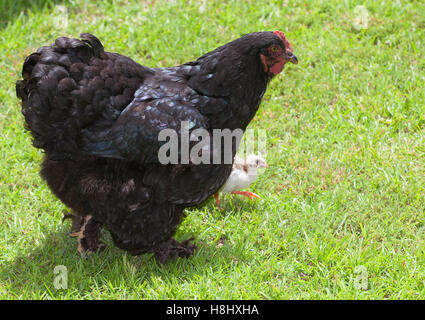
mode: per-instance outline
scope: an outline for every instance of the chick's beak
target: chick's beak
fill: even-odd
[[[293,63],[294,64],[298,64],[298,60],[296,56],[292,53],[288,53],[288,54],[285,58],[286,61],[289,62]]]

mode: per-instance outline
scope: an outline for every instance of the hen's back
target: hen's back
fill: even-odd
[[[97,38],[89,34],[81,34],[82,40],[63,37],[57,39],[51,46],[41,47],[34,53],[27,57],[24,63],[22,73],[23,80],[19,80],[16,84],[17,95],[22,101],[22,112],[25,117],[26,127],[32,133],[34,146],[43,149],[53,157],[61,157],[78,153],[78,135],[81,129],[94,126],[103,127],[111,126],[121,112],[133,99],[134,93],[141,84],[146,75],[152,72],[149,68],[143,67],[129,58],[118,54],[105,52],[102,44]]]

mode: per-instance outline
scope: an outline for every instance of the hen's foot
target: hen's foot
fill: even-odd
[[[171,260],[175,259],[179,257],[184,258],[190,257],[193,253],[196,246],[190,243],[193,238],[179,242],[172,238],[171,239],[161,244],[156,248],[153,251],[157,260],[162,263],[165,263]]]
[[[70,217],[72,220],[72,224],[71,231],[67,234],[72,237],[76,237],[78,241],[78,251],[82,254],[93,252],[101,252],[105,248],[105,244],[100,241],[100,232],[102,224],[94,220],[91,215],[86,216],[74,215],[69,216],[65,216],[64,219]]]
[[[258,198],[260,199],[262,198],[258,195],[252,192],[246,191],[233,191],[232,194],[236,194],[241,195],[245,197],[248,197],[250,199]]]

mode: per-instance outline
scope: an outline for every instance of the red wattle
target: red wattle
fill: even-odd
[[[283,62],[285,61],[283,61],[275,63],[271,68],[270,66],[270,70],[273,74],[277,75],[276,74],[280,73],[283,69],[285,63]]]

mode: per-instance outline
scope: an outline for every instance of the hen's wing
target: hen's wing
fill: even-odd
[[[104,157],[108,157],[131,160],[141,164],[158,163],[158,154],[160,147],[168,141],[159,141],[158,137],[161,130],[168,129],[174,130],[180,142],[182,138],[181,134],[182,122],[186,121],[189,136],[194,129],[209,129],[208,119],[199,112],[195,106],[199,99],[196,93],[186,85],[182,79],[170,76],[164,71],[157,70],[157,74],[153,77],[145,80],[142,86],[136,91],[134,100],[124,109],[112,127],[101,128],[101,123],[96,127],[83,130],[81,134],[80,146],[82,151],[88,154]]]

